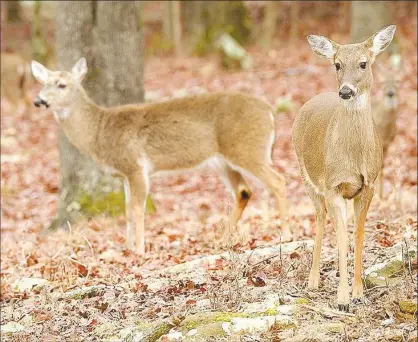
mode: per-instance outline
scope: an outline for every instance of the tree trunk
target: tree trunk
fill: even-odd
[[[70,70],[76,61],[83,56],[87,58],[89,70],[83,85],[91,98],[100,105],[109,106],[142,102],[144,97],[143,84],[143,67],[142,50],[143,40],[138,13],[137,2],[125,1],[59,1],[57,5],[57,31],[56,35],[57,65],[58,70]],[[61,130],[59,136],[60,164],[62,178],[57,219],[50,225],[52,229],[62,226],[68,221],[73,221],[81,215],[90,216],[105,211],[112,215],[124,213],[124,206],[122,184],[121,180],[103,172],[99,166],[89,157],[81,154],[67,139]]]
[[[7,21],[10,22],[18,22],[22,20],[21,7],[21,5],[19,1],[15,0],[16,1],[7,1],[6,3],[7,17]]]
[[[263,47],[267,52],[271,48],[274,36],[276,32],[277,26],[277,21],[279,13],[279,2],[273,1],[266,1],[264,9],[263,31],[262,42]]]
[[[211,51],[214,47],[215,41],[223,33],[229,33],[238,43],[242,44],[246,43],[250,36],[251,30],[251,20],[247,9],[243,1],[182,1],[183,17],[186,37],[188,44],[192,51],[198,54],[204,54]]]
[[[174,48],[175,55],[179,55],[181,52],[181,20],[180,5],[180,1],[165,1],[163,5],[164,14],[163,17],[163,30],[164,40],[171,43]]]
[[[298,37],[299,33],[299,17],[300,3],[299,1],[295,1],[291,3],[291,15],[290,36],[290,41],[293,43],[297,42]]]
[[[48,65],[48,59],[49,49],[41,31],[41,1],[37,0],[34,4],[32,24],[32,38],[31,36],[32,55],[33,59],[39,62],[44,65]]]
[[[389,3],[384,1],[351,1],[351,36],[353,42],[360,42],[365,40],[377,31],[385,26],[392,24]],[[393,42],[388,48],[389,55],[397,50],[397,40],[395,35]]]

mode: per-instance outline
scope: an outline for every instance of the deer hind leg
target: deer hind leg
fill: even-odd
[[[258,168],[252,167],[249,171],[262,182],[269,190],[273,192],[276,198],[279,211],[281,219],[282,219],[283,229],[282,233],[284,240],[289,240],[292,236],[289,226],[289,210],[286,192],[286,184],[285,177],[281,174],[275,171],[272,166],[268,165],[264,165]]]
[[[239,230],[237,224],[248,202],[251,197],[252,193],[241,174],[227,165],[223,171],[222,177],[225,184],[231,192],[235,200],[235,206],[230,216],[229,221],[230,229],[235,227],[236,231],[238,232],[239,238],[241,242],[245,242],[248,238],[243,232]]]
[[[337,294],[337,302],[340,310],[348,312],[350,296],[349,295],[349,290],[347,270],[348,238],[347,229],[347,213],[345,200],[338,194],[334,191],[330,190],[325,196],[326,202],[326,208],[336,229],[337,237],[337,242],[339,258],[339,265],[340,279]]]
[[[326,212],[325,200],[323,196],[319,195],[312,189],[307,186],[307,192],[313,203],[315,210],[315,218],[316,232],[314,248],[313,253],[313,258],[312,265],[309,276],[308,285],[308,289],[318,289],[320,277],[319,265],[320,263],[320,257],[325,226]]]
[[[361,300],[364,296],[363,292],[362,275],[362,258],[364,243],[364,227],[367,214],[369,207],[373,197],[374,191],[373,187],[365,186],[362,191],[358,196],[354,198],[354,206],[356,222],[355,245],[355,256],[354,261],[355,265],[354,270],[354,276],[353,291],[352,295],[354,300]]]
[[[123,182],[124,186],[125,205],[126,223],[126,238],[127,244],[129,249],[133,250],[134,248],[134,234],[135,222],[135,218],[133,210],[133,205],[131,195],[131,191],[130,186],[129,179],[125,177]]]
[[[135,216],[135,252],[140,255],[145,255],[144,225],[146,200],[148,194],[149,188],[149,175],[147,174],[145,169],[141,168],[138,173],[135,174],[130,177],[129,178],[132,200],[132,205]]]

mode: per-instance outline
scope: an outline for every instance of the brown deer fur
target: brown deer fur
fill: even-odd
[[[312,289],[318,288],[319,278],[319,260],[324,229],[326,212],[329,213],[337,233],[340,279],[337,296],[337,301],[341,310],[347,311],[349,306],[349,291],[347,269],[347,258],[348,248],[346,199],[354,199],[356,222],[355,255],[355,269],[353,289],[353,299],[363,299],[363,289],[361,277],[362,255],[364,236],[364,225],[367,213],[374,191],[374,182],[382,166],[382,146],[372,117],[370,93],[373,79],[371,66],[376,56],[390,44],[396,27],[392,25],[382,29],[363,43],[343,45],[338,44],[322,36],[308,36],[308,41],[316,54],[328,59],[335,65],[339,90],[338,94],[333,92],[317,95],[304,104],[297,114],[293,127],[293,141],[306,189],[315,207],[317,231],[315,242],[312,268],[309,277],[308,287]]]
[[[281,213],[285,219],[288,215],[284,177],[273,169],[271,158],[275,128],[271,106],[254,97],[238,93],[216,93],[192,96],[159,103],[130,105],[111,108],[104,108],[97,105],[89,98],[81,84],[83,78],[87,71],[86,61],[83,57],[73,68],[71,73],[59,71],[53,72],[36,62],[32,61],[32,70],[34,75],[44,86],[34,104],[50,106],[57,120],[71,143],[81,151],[89,155],[101,164],[107,166],[124,175],[127,202],[128,242],[132,247],[132,227],[136,225],[135,236],[136,251],[141,254],[145,252],[144,233],[144,206],[149,187],[149,177],[154,174],[194,168],[200,166],[214,167],[218,170],[237,201],[236,207],[230,218],[230,226],[235,226],[251,196],[251,192],[242,175],[251,175],[258,179],[275,193]]]

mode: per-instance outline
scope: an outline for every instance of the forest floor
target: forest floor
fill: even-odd
[[[300,42],[298,49],[290,46],[264,53],[258,49],[249,49],[256,65],[252,71],[228,71],[221,69],[216,57],[149,58],[145,70],[146,99],[153,101],[207,91],[237,90],[263,98],[273,105],[279,100],[285,103],[285,111],[278,114],[276,120],[276,139],[273,157],[274,166],[286,176],[292,214],[293,242],[284,244],[280,237],[280,221],[274,210],[274,198],[269,201],[263,188],[249,181],[254,193],[240,224],[252,238],[248,245],[224,247],[219,243],[230,199],[218,175],[209,172],[191,171],[181,175],[153,178],[150,191],[158,211],[146,217],[146,256],[142,259],[125,248],[125,219],[101,217],[74,225],[67,231],[44,235],[43,228],[49,224],[56,210],[59,182],[59,153],[57,147],[57,125],[51,112],[33,107],[19,112],[11,112],[7,101],[2,98],[1,143],[1,319],[2,339],[21,341],[141,340],[182,341],[416,341],[416,292],[417,194],[417,52],[411,48],[406,51],[398,117],[398,133],[385,163],[385,195],[382,201],[374,199],[368,215],[366,231],[365,259],[366,303],[350,306],[350,313],[344,314],[335,309],[338,280],[335,232],[328,219],[321,266],[321,284],[318,291],[309,291],[306,286],[312,254],[314,226],[313,209],[302,184],[291,140],[291,127],[298,108],[311,97],[320,92],[336,88],[333,69],[314,55],[305,42]],[[352,225],[349,225],[350,244],[349,275],[353,274]]]

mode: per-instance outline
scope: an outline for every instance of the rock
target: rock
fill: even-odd
[[[212,323],[204,324],[199,326],[195,329],[193,329],[188,332],[183,340],[185,342],[196,342],[207,341],[213,339],[218,339],[226,336],[229,334],[222,328],[225,323],[219,322],[214,322]]]
[[[346,325],[345,324],[340,322],[335,322],[337,323],[330,323],[324,324],[320,326],[320,329],[322,332],[337,333],[341,334],[344,333]]]
[[[0,329],[1,333],[11,334],[24,331],[26,328],[22,324],[15,322],[9,322],[5,324],[0,326]]]
[[[15,280],[12,285],[13,290],[17,292],[22,292],[31,291],[35,288],[39,290],[43,287],[44,287],[50,284],[48,280],[40,278],[30,278],[24,277]]]
[[[381,322],[381,325],[384,327],[392,325],[395,321],[393,318],[388,318],[390,319],[387,319]]]
[[[154,323],[146,323],[126,328],[120,331],[120,337],[123,342],[153,342],[157,341],[160,337],[169,333],[174,326],[170,319]]]
[[[410,342],[417,342],[418,340],[417,334],[417,330],[415,330],[411,332],[409,336],[407,341]]]
[[[181,332],[177,331],[170,331],[166,336],[168,341],[181,341],[183,337],[183,334]]]
[[[87,287],[80,289],[75,290],[65,293],[64,295],[73,299],[79,299],[90,298],[101,295],[105,292],[105,285],[97,285],[93,286]]]
[[[400,310],[405,313],[414,314],[418,313],[417,312],[417,303],[412,301],[400,301],[399,304]]]
[[[392,329],[388,331],[386,331],[384,336],[387,340],[392,341],[403,341],[403,331],[400,329]]]
[[[233,37],[228,34],[224,33],[220,37],[216,42],[215,45],[221,52],[222,65],[227,68],[239,67],[245,70],[251,69],[253,65],[253,59],[248,53]]]
[[[267,331],[274,326],[284,329],[295,327],[295,323],[290,317],[282,315],[276,315],[274,316],[264,316],[249,318],[239,318],[237,317],[232,319],[229,326],[229,330],[233,333],[262,333]]]

